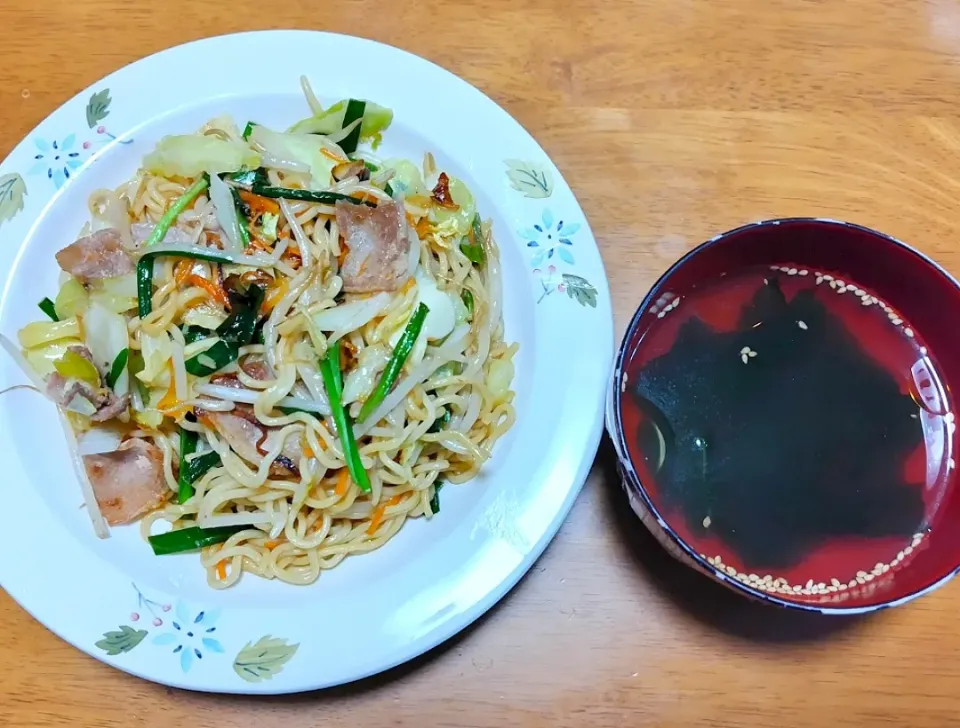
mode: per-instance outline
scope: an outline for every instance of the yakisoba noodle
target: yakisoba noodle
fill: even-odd
[[[512,382],[515,345],[503,341],[499,252],[466,184],[441,173],[428,153],[421,168],[406,160],[379,160],[362,147],[349,155],[357,137],[375,143],[390,121],[389,110],[352,101],[318,111],[283,135],[250,124],[244,135],[229,118],[214,119],[193,135],[163,140],[132,180],[113,191],[99,190],[90,199],[91,222],[57,260],[69,275],[54,304],[59,323],[33,323],[20,332],[22,350],[13,352],[62,409],[84,444],[101,437],[105,420],[124,443],[87,447],[82,469],[96,497],[86,499],[95,527],[138,520],[145,538],[172,529],[192,536],[220,533],[199,550],[211,587],[229,587],[245,573],[307,585],[348,556],[373,551],[394,537],[408,518],[434,515],[441,483],[462,483],[474,478],[514,419]],[[337,404],[348,415],[358,457],[337,424]],[[157,250],[151,275],[144,284],[144,260]],[[111,347],[100,338],[114,324]],[[311,192],[305,200],[290,190]]]

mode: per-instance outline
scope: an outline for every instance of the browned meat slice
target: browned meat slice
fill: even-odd
[[[264,359],[257,355],[249,355],[242,360],[239,365],[242,370],[250,377],[259,381],[267,381],[274,378],[270,368]]]
[[[405,217],[401,206],[395,202],[380,202],[376,208],[339,201],[336,204],[337,223],[346,243],[347,251],[341,271],[344,291],[348,293],[367,293],[396,290],[403,284],[408,276],[408,261],[410,245]]]
[[[136,438],[125,441],[115,452],[83,456],[84,464],[98,503],[105,518],[110,525],[129,524],[162,505],[171,494],[163,475],[163,456],[161,450],[149,442]]]
[[[261,446],[271,430],[257,420],[252,407],[247,405],[237,405],[231,412],[197,411],[197,417],[202,416],[209,420],[213,427],[229,446],[242,458],[254,466],[259,466],[263,459],[264,451]],[[270,468],[271,475],[280,477],[299,474],[298,468],[302,450],[299,438],[287,437],[280,454]]]
[[[194,235],[185,229],[175,225],[170,227],[161,241],[161,243],[195,243]],[[156,226],[151,223],[134,223],[131,227],[131,232],[134,243],[138,246],[144,243],[154,231]]]
[[[134,271],[134,261],[123,246],[120,234],[115,228],[107,228],[79,239],[56,254],[57,261],[61,268],[80,280],[93,280],[120,276]]]
[[[49,376],[46,382],[46,392],[48,397],[66,409],[73,409],[84,414],[89,414],[89,409],[85,410],[86,406],[81,407],[77,406],[76,398],[81,398],[90,403],[96,411],[90,415],[91,420],[100,422],[112,419],[127,411],[130,401],[130,396],[117,397],[115,393],[108,388],[94,387],[86,382],[66,378],[55,372]],[[88,352],[84,347],[70,347],[74,349],[82,349]]]

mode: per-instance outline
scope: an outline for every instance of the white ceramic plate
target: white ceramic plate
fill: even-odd
[[[575,197],[538,144],[506,113],[476,89],[441,68],[397,49],[355,38],[311,32],[275,31],[219,37],[173,48],[123,68],[64,104],[24,139],[0,166],[0,330],[8,336],[41,315],[35,303],[57,291],[56,251],[73,241],[87,215],[86,199],[93,190],[122,183],[164,134],[192,132],[212,116],[229,113],[242,125],[248,118],[280,129],[309,114],[297,79],[308,74],[324,104],[346,97],[367,98],[394,109],[395,119],[378,154],[419,159],[432,150],[440,167],[465,180],[476,195],[481,214],[491,217],[502,252],[506,338],[520,343],[515,384],[517,421],[477,480],[444,490],[439,517],[408,522],[394,540],[372,554],[351,558],[306,588],[246,576],[230,591],[210,590],[196,554],[156,558],[135,527],[115,528],[111,539],[97,540],[85,513],[52,405],[23,389],[0,396],[0,451],[5,553],[0,562],[0,583],[28,611],[66,641],[113,666],[154,681],[185,688],[218,692],[279,693],[320,688],[355,680],[407,661],[449,638],[485,612],[519,580],[553,537],[584,481],[598,445],[614,341],[609,293],[600,254]],[[0,388],[25,381],[12,362],[0,355]]]

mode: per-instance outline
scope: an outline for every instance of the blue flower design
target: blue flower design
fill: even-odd
[[[571,236],[580,229],[580,223],[566,223],[562,220],[555,220],[552,212],[548,209],[544,209],[541,218],[541,223],[520,232],[521,237],[527,240],[527,248],[536,249],[531,260],[531,265],[538,266],[546,260],[556,257],[570,265],[574,265],[574,257],[571,251],[572,244]]]
[[[72,170],[79,168],[82,164],[79,151],[72,151],[77,138],[74,134],[70,134],[62,140],[49,142],[41,139],[34,139],[38,152],[34,157],[35,163],[27,174],[36,174],[44,172],[48,178],[52,180],[58,189],[70,178]]]
[[[215,625],[220,613],[219,609],[203,610],[191,617],[192,613],[183,602],[178,602],[176,609],[176,619],[171,621],[172,631],[162,633],[153,638],[152,643],[156,645],[173,645],[172,654],[179,654],[181,667],[184,673],[189,671],[195,660],[203,660],[204,652],[223,653],[224,649],[220,642],[213,636],[216,631]]]

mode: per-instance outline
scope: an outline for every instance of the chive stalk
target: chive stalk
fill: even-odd
[[[424,321],[430,309],[421,302],[408,322],[374,391],[363,405],[359,414],[358,421],[363,422],[380,405],[395,383],[405,362],[409,355],[423,327]]]

